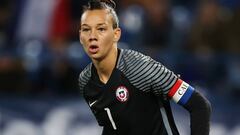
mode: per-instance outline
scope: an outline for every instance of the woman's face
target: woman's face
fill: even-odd
[[[102,9],[104,10],[88,10],[84,12],[81,18],[80,31],[79,30],[80,41],[83,46],[85,51],[91,59],[97,60],[101,60],[103,59],[112,52],[117,47],[117,43],[120,37],[121,33],[120,29],[119,28],[113,29],[113,21],[112,16],[108,10],[106,9]]]

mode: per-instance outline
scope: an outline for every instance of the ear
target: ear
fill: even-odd
[[[115,30],[114,28],[114,42],[118,42],[121,36],[121,29],[120,28],[116,28]]]

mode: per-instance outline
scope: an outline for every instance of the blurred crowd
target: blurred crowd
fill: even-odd
[[[127,48],[137,50],[150,56],[159,61],[178,74],[185,80],[196,85],[203,87],[209,92],[218,95],[236,97],[240,95],[240,2],[236,0],[143,0],[115,0],[117,4],[117,13],[119,17],[122,30],[122,36],[119,45],[120,48]],[[41,96],[73,96],[78,94],[78,76],[81,71],[90,61],[84,52],[78,38],[79,25],[79,21],[82,10],[82,5],[87,3],[87,0],[0,0],[0,95]]]

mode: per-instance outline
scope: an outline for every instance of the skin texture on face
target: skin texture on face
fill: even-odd
[[[113,55],[112,53],[116,52],[117,48],[117,43],[120,37],[121,33],[120,29],[119,28],[113,29],[113,24],[111,15],[107,9],[103,9],[101,10],[89,10],[84,12],[81,18],[81,27],[79,32],[80,40],[81,44],[82,44],[85,51],[88,55],[93,61],[101,61],[110,56]]]

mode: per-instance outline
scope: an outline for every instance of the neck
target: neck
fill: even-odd
[[[93,63],[97,70],[98,75],[100,80],[104,83],[106,84],[109,79],[116,64],[118,51],[117,52],[117,48],[114,48],[112,52],[111,50],[111,54],[110,52],[109,55],[108,55],[103,59],[99,61],[97,60],[93,60]]]

